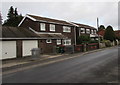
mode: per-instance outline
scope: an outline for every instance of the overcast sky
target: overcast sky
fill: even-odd
[[[37,15],[45,17],[57,19],[76,22],[83,24],[86,24],[91,26],[98,27],[96,26],[96,22],[97,16],[99,19],[99,24],[101,25],[105,25],[106,28],[109,25],[113,26],[114,30],[117,30],[118,28],[118,2],[66,2],[60,1],[62,2],[3,2],[2,5],[2,16],[5,21],[8,11],[8,10],[12,5],[14,8],[18,8],[18,13],[21,13],[22,15],[29,14]]]

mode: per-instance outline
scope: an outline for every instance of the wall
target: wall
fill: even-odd
[[[55,45],[56,47],[56,40],[55,39],[51,41],[53,42],[51,43],[46,43],[46,40],[44,39],[42,40],[38,40],[38,46],[41,50],[42,55],[43,54],[48,53],[53,53],[54,47]]]

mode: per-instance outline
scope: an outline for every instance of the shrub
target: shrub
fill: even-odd
[[[77,40],[77,44],[87,43],[90,42],[91,39],[89,35],[83,35],[79,36]]]
[[[103,40],[102,43],[105,43],[106,48],[107,47],[111,47],[111,41],[109,40]]]

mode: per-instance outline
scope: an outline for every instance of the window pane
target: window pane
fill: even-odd
[[[55,25],[51,24],[50,25],[50,31],[55,31]]]
[[[63,26],[63,32],[71,32],[71,27]]]
[[[57,40],[57,45],[60,45],[61,44],[61,40]]]
[[[45,31],[45,23],[40,23],[40,29],[41,31]]]

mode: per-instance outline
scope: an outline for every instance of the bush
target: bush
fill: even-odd
[[[83,35],[79,36],[77,40],[77,44],[87,43],[90,42],[91,39],[89,35]]]
[[[101,42],[105,43],[106,48],[107,47],[111,47],[111,41],[109,40],[104,40]]]

